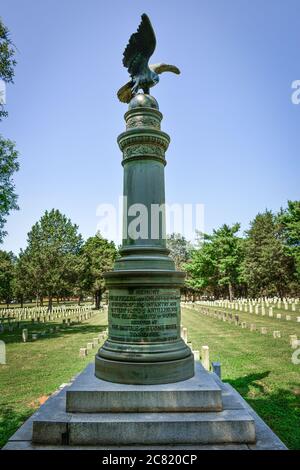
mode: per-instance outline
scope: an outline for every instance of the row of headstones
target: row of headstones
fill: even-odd
[[[5,324],[1,322],[0,325],[0,334],[5,332],[6,330],[10,332],[12,332],[17,329],[21,329],[23,328],[23,324],[19,322],[9,322]],[[44,317],[42,319],[38,318],[37,318],[35,322],[35,319],[31,319],[32,324],[39,323],[46,323],[48,318]],[[70,326],[71,322],[71,318],[66,318],[68,319],[63,319],[62,323],[67,325]],[[85,318],[86,319],[90,318],[90,314],[87,314]],[[83,318],[76,319],[80,322]]]
[[[60,313],[51,313],[43,315],[42,316],[37,314],[33,316],[25,317],[22,315],[17,318],[11,318],[7,319],[7,323],[9,331],[13,331],[14,327],[14,323],[18,325],[20,321],[29,320],[33,323],[37,322],[38,323],[44,323],[53,321],[61,319],[69,321],[70,320],[76,318],[78,322],[80,322],[88,319],[92,317],[93,311],[91,310],[83,310],[81,311],[76,310]],[[4,322],[3,318],[0,322],[0,333],[1,331],[1,326],[3,326],[2,330],[4,331],[5,320]]]
[[[234,310],[237,310],[241,312],[250,313],[250,314],[254,313],[258,315],[259,313],[263,316],[267,315],[266,314],[266,310],[264,306],[255,305],[254,310],[252,305],[247,306],[245,303],[244,307],[242,304],[238,306],[237,303]],[[269,317],[273,317],[275,318],[273,310],[273,307],[269,307],[268,310],[268,315]],[[290,315],[286,315],[285,318],[287,321],[291,321],[294,317]],[[277,313],[276,316],[277,319],[282,319],[283,317],[282,313]],[[300,316],[297,316],[296,319],[297,322],[300,322]],[[200,302],[195,303],[199,305],[202,306],[204,305]],[[218,306],[220,305],[216,304],[212,306]],[[194,305],[196,304],[191,304]]]
[[[194,356],[194,360],[202,363],[203,367],[210,372],[211,368],[213,372],[215,372],[221,379],[221,366],[220,362],[212,362],[210,365],[209,350],[209,346],[207,345],[202,345],[201,348],[201,352],[198,350],[193,350],[192,343],[188,341],[188,332],[187,328],[182,325],[181,326],[181,337],[190,348],[191,349]]]
[[[47,312],[47,308],[38,308],[32,307],[34,308],[14,309],[0,309],[0,318],[5,319],[22,319],[20,320],[49,316],[56,316],[61,315],[65,316],[69,314],[73,315],[77,313],[87,312],[91,310],[92,306],[75,306],[69,307],[62,308],[64,307],[54,307],[51,312]]]
[[[256,298],[244,297],[240,297],[242,298],[237,298],[232,302],[244,303],[250,303],[254,304],[259,303],[269,303],[274,304],[283,302],[284,303],[294,303],[299,304],[300,300],[298,297],[263,297]],[[230,299],[221,299],[219,300],[215,300],[220,302],[231,303]]]
[[[257,331],[257,325],[253,323],[247,324],[247,322],[240,322],[239,316],[224,312],[211,311],[210,309],[203,309],[203,308],[199,310],[202,314],[219,319],[219,320],[232,322],[233,321],[236,326],[241,326],[245,330],[249,325],[250,331]],[[294,335],[289,335],[290,341],[290,345],[294,348],[298,347],[298,342],[297,335],[293,334]],[[273,330],[273,339],[282,338],[281,332],[277,330]],[[268,334],[268,328],[263,325],[260,329],[261,334]]]
[[[60,331],[60,327],[59,326],[55,326],[47,330],[43,330],[39,332],[31,333],[31,340],[34,341],[38,339],[39,337],[43,337],[47,335],[47,334],[51,334],[56,333]],[[22,330],[22,340],[24,343],[28,342],[29,338],[29,333],[27,328]]]
[[[58,326],[54,326],[48,330],[43,330],[40,332],[31,334],[31,340],[35,340],[39,338],[37,337],[44,336],[49,332],[50,333],[54,333],[60,331],[60,327]],[[23,342],[27,342],[29,337],[28,328],[23,328],[23,324],[17,324],[17,328],[21,328],[22,330],[22,338]],[[66,318],[68,319],[63,319],[62,323],[62,327],[70,327],[72,324],[71,318]],[[8,327],[8,331],[12,332],[13,330],[14,332],[14,325],[9,323]],[[4,325],[0,324],[0,333],[4,333],[5,329]],[[86,315],[85,319],[91,318],[92,314],[90,312]]]
[[[35,312],[40,313],[47,312],[48,310],[48,306],[44,306],[46,307],[23,307],[5,308],[1,308],[1,311],[8,313],[14,312],[18,313]],[[68,305],[54,306],[52,307],[52,311],[60,311],[58,312],[65,311],[70,309],[74,310],[89,309],[93,308],[93,307],[92,303],[91,305]]]
[[[257,311],[259,308],[263,309],[266,307],[281,309],[283,308],[286,310],[291,310],[295,312],[300,310],[299,303],[299,299],[295,299],[292,302],[291,299],[286,300],[284,299],[282,304],[280,299],[278,302],[274,302],[272,307],[269,305],[273,303],[268,301],[261,300],[263,301],[258,302],[254,300],[250,300],[246,301],[238,300],[231,302],[227,300],[203,301],[197,301],[195,302],[201,305],[218,306],[220,307],[237,310],[243,311],[243,310],[247,312],[249,308],[250,314],[253,310],[253,306]]]
[[[92,339],[94,340],[88,342],[85,348],[80,348],[79,353],[79,357],[85,357],[95,348],[97,348],[98,344],[106,339],[108,334],[108,330],[107,329],[103,331],[96,337]]]

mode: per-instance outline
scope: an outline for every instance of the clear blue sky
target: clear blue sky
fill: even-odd
[[[247,229],[249,220],[266,208],[277,210],[289,199],[299,199],[299,137],[300,107],[291,103],[291,82],[300,78],[300,58],[299,0],[58,0],[2,0],[0,13],[18,49],[15,83],[7,88],[8,119],[1,123],[1,134],[16,141],[20,154],[21,168],[15,179],[20,209],[9,216],[6,228],[9,233],[2,248],[16,252],[26,244],[26,234],[46,209],[58,208],[78,224],[84,237],[95,234],[97,221],[96,208],[99,203],[115,203],[122,191],[121,155],[115,139],[124,127],[123,115],[127,107],[116,100],[116,91],[127,79],[127,72],[121,65],[122,54],[131,33],[137,29],[141,13],[148,12],[156,32],[157,46],[152,62],[164,61],[178,65],[183,73],[179,76],[165,74],[153,92],[164,115],[163,129],[171,135],[171,144],[167,154],[166,193],[168,203],[203,203],[205,207],[205,230],[209,232],[223,223],[241,222],[243,230]]]

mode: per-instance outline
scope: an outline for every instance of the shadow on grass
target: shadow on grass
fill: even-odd
[[[2,404],[0,404],[0,449],[5,445],[8,440],[27,419],[32,415],[33,411],[28,409],[27,411],[20,411],[18,412],[12,408],[6,406],[4,409]]]
[[[271,390],[267,385],[263,383],[263,379],[270,375],[270,371],[266,371],[261,373],[253,373],[243,377],[238,378],[234,380],[225,380],[229,383],[236,389],[257,413],[279,437],[289,449],[300,450],[300,403],[299,384],[293,384],[290,389],[286,389],[280,388],[275,391]]]
[[[271,371],[264,371],[266,372],[258,373],[253,373],[243,377],[240,377],[234,380],[227,380],[228,382],[244,396],[250,391],[250,386],[251,386],[262,392],[264,391],[264,385],[258,382],[262,380],[270,375]]]
[[[24,324],[24,328],[27,328],[29,337],[28,339],[28,343],[35,343],[42,340],[46,340],[50,338],[58,338],[65,335],[82,334],[94,334],[96,335],[102,332],[106,329],[108,325],[104,325],[80,324],[75,324],[68,327],[62,327],[62,323],[49,323],[33,324],[29,323],[28,325]],[[4,341],[7,344],[22,343],[22,329],[11,332],[5,332],[0,335],[0,339]],[[39,336],[37,340],[32,340],[30,335],[37,333],[43,333],[41,332],[46,331],[45,335]],[[53,327],[60,326],[60,331],[51,333],[49,332],[50,328],[55,328]]]

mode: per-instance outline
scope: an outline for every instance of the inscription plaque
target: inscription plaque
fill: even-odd
[[[109,324],[110,338],[115,341],[138,342],[160,342],[173,341],[178,339],[180,332],[179,328],[180,322],[180,293],[179,289],[167,289],[163,288],[155,289],[138,289],[112,289],[109,294]]]

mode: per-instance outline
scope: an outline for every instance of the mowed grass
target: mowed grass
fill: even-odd
[[[289,334],[300,334],[300,324],[293,321],[279,320],[242,312],[231,312],[239,314],[240,321],[268,327],[268,335],[262,335],[259,331],[254,332],[201,314],[198,307],[193,310],[183,308],[182,313],[182,324],[188,328],[188,336],[195,351],[205,344],[209,346],[211,360],[219,360],[222,365],[222,379],[232,384],[290,449],[300,449],[300,365],[294,365],[291,361],[292,350],[289,344]],[[84,346],[108,326],[105,313],[98,313],[91,319],[80,324],[40,338],[35,342],[21,343],[21,329],[0,335],[7,345],[7,365],[0,365],[0,448],[28,417],[39,407],[41,403],[63,383],[67,382],[84,368],[87,363],[94,360],[95,349],[87,358],[79,358],[79,348]],[[60,323],[54,322],[46,324],[33,325],[29,322],[27,326],[30,332],[36,332],[47,329]],[[272,330],[280,330],[284,337],[277,339],[272,339]],[[212,310],[226,310],[213,308]]]
[[[107,327],[107,314],[98,311],[91,319],[64,329],[57,333],[48,334],[33,341],[22,343],[20,329],[10,333],[1,334],[0,339],[6,342],[6,365],[0,365],[0,449],[8,439],[18,428],[61,384],[66,383],[83,369],[88,362],[94,360],[95,349],[85,358],[79,358],[79,349],[84,346]],[[62,325],[57,322],[34,325],[29,322],[22,321],[24,328],[28,328],[30,333],[48,329],[54,325]]]
[[[192,342],[193,350],[201,350],[201,345],[208,345],[210,349],[210,361],[221,361],[222,373],[222,380],[231,384],[246,400],[290,449],[300,449],[300,366],[292,363],[291,358],[293,351],[289,343],[289,334],[295,334],[300,337],[300,323],[293,321],[279,320],[248,313],[231,311],[239,316],[240,321],[246,321],[248,325],[255,322],[258,327],[264,326],[268,328],[268,335],[263,335],[258,331],[252,332],[248,329],[243,329],[239,326],[201,314],[197,306],[193,309],[182,308],[182,324],[188,328],[188,341]],[[272,334],[273,330],[280,330],[283,338],[273,339]],[[212,311],[219,310],[224,312],[228,310],[211,307]]]

